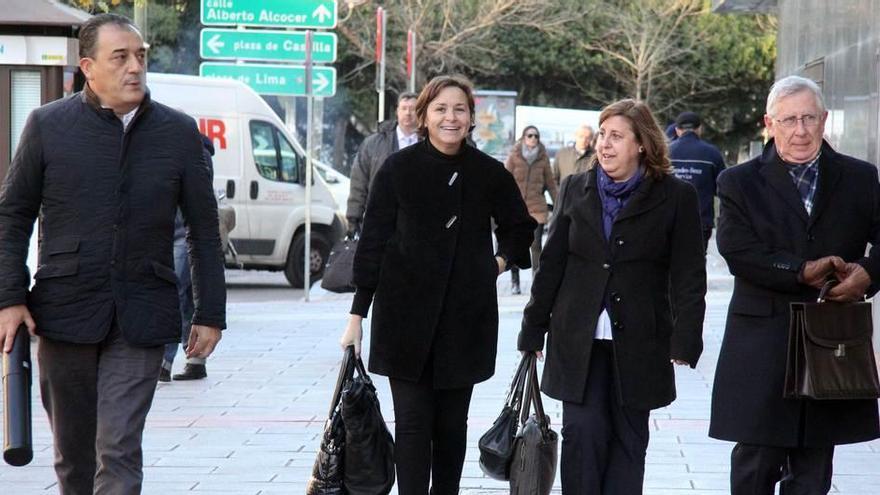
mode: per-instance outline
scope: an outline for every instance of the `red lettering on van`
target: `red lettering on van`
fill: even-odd
[[[225,150],[227,148],[226,135],[225,137],[226,129],[225,124],[221,119],[199,118],[198,123],[199,131],[211,140],[216,145]]]

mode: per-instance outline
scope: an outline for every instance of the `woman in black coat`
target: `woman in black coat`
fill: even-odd
[[[563,182],[560,197],[525,312],[518,344],[520,350],[540,353],[547,332],[547,361],[544,368],[542,387],[547,395],[563,401],[561,474],[563,494],[641,494],[650,410],[670,404],[675,398],[673,363],[694,367],[702,351],[702,326],[705,308],[706,281],[698,198],[692,186],[673,177],[663,135],[646,104],[624,99],[605,108],[601,114],[596,153],[589,171],[571,176]]]
[[[341,340],[343,347],[353,344],[359,354],[363,321],[372,302],[369,371],[389,376],[395,412],[395,457],[400,495],[425,495],[432,477],[434,495],[457,494],[465,454],[467,416],[473,385],[494,374],[498,322],[496,277],[510,265],[530,267],[529,247],[536,224],[529,215],[512,176],[495,160],[465,143],[474,119],[474,100],[470,84],[461,79],[440,75],[422,90],[416,105],[419,131],[426,139],[391,155],[375,177],[368,201],[362,233],[354,261],[355,294],[350,319]],[[497,224],[498,251],[493,253],[491,219]]]

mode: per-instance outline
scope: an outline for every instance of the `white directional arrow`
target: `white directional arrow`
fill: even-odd
[[[313,18],[317,17],[319,21],[323,23],[327,17],[332,17],[332,14],[328,8],[323,4],[320,4],[311,15]]]
[[[220,34],[216,34],[207,41],[206,45],[214,54],[218,54],[221,48],[225,46],[224,42],[220,41]]]
[[[328,86],[330,82],[327,78],[323,73],[317,73],[313,78],[312,83],[314,87],[313,88],[314,92],[321,92]]]

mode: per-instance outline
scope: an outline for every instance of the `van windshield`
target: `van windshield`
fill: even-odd
[[[269,180],[292,183],[299,183],[299,175],[302,168],[301,158],[284,136],[272,123],[260,121],[250,121],[250,127],[252,150],[255,164],[260,175]]]

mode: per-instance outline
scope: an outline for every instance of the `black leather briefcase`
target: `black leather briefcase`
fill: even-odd
[[[799,399],[875,399],[880,397],[880,383],[872,343],[872,311],[870,302],[838,303],[824,300],[824,294],[829,286],[825,287],[817,303],[790,303],[791,319],[789,333],[784,397]]]

